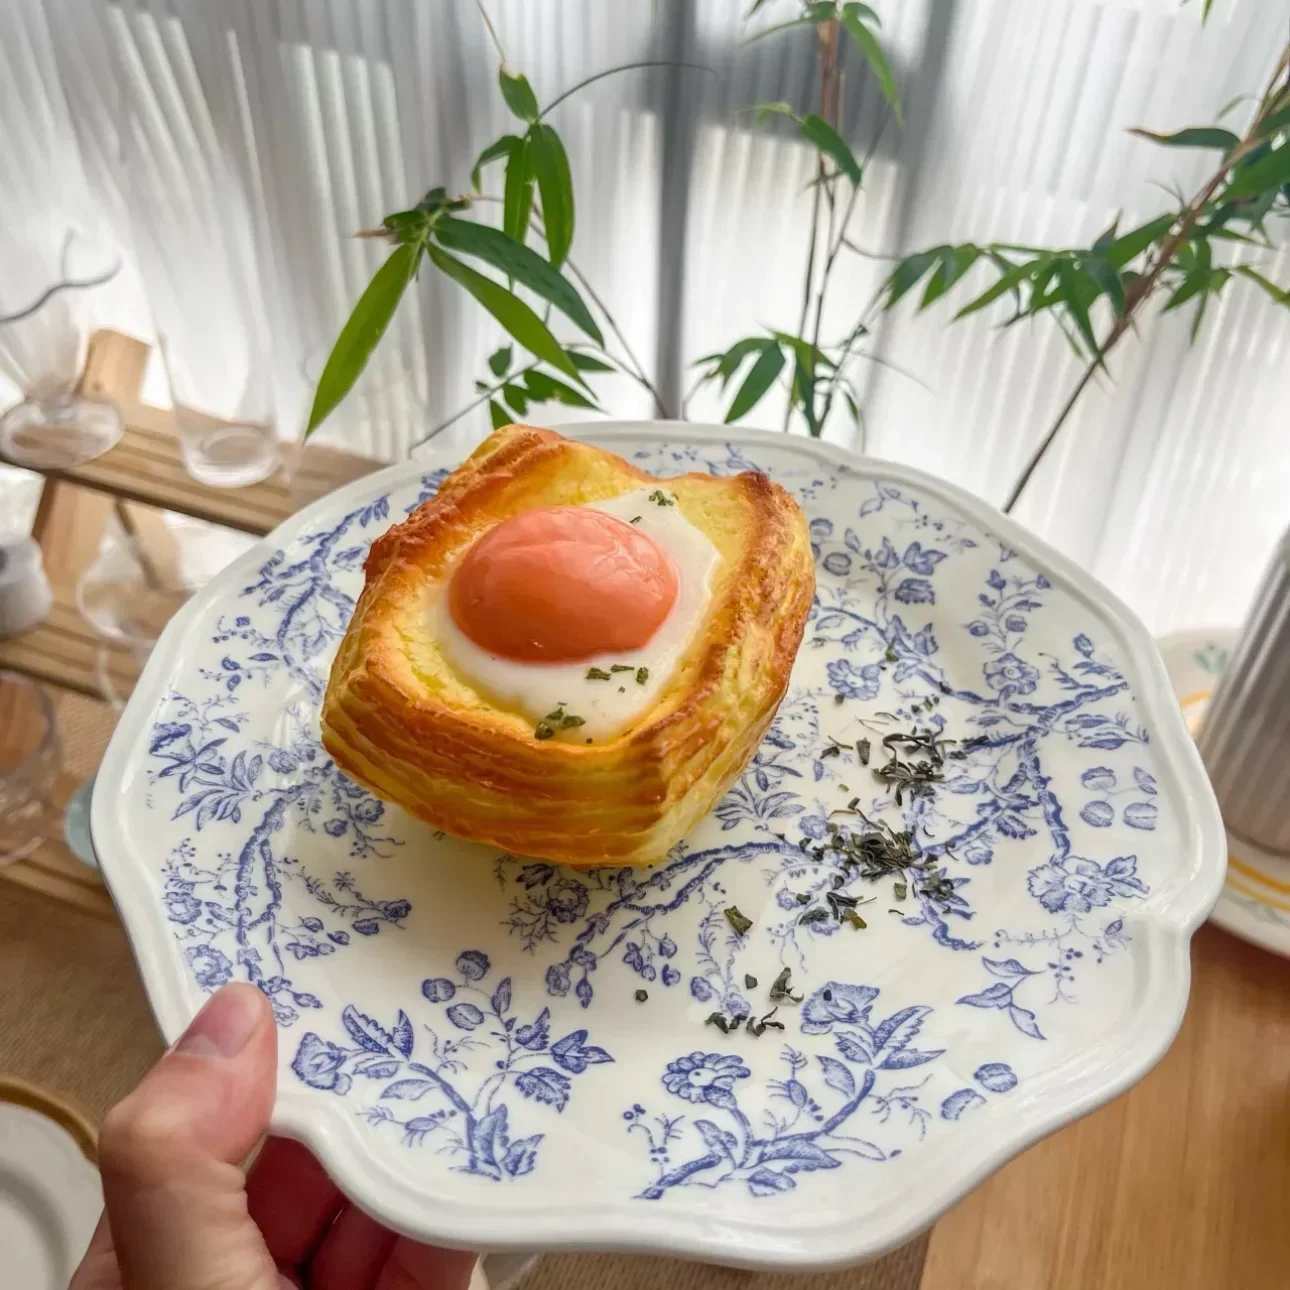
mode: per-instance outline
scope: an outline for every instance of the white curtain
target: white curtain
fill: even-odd
[[[299,427],[325,350],[382,255],[378,245],[351,236],[436,184],[463,191],[476,153],[508,126],[495,81],[497,54],[471,0],[0,0],[0,199],[17,214],[97,226],[102,236],[169,259],[203,252],[139,208],[122,131],[138,129],[184,184],[219,178],[214,218],[240,218],[253,240],[285,433]],[[1133,139],[1129,125],[1165,130],[1212,120],[1231,98],[1261,88],[1284,37],[1282,7],[1263,0],[1218,0],[1206,27],[1194,0],[904,0],[879,6],[906,102],[905,128],[883,127],[877,90],[858,68],[847,73],[843,127],[857,151],[872,155],[850,237],[864,251],[887,257],[943,241],[997,239],[1032,244],[1086,244],[1120,212],[1122,228],[1166,208],[1165,185],[1195,186],[1207,157]],[[485,0],[511,64],[527,73],[541,101],[606,67],[641,59],[684,59],[714,68],[719,75],[658,67],[601,80],[557,110],[579,198],[573,256],[671,402],[689,382],[688,362],[762,326],[796,327],[806,255],[812,157],[789,133],[755,125],[743,108],[761,99],[813,103],[819,87],[810,32],[742,46],[744,5],[725,0]],[[1238,621],[1289,508],[1290,450],[1283,427],[1290,396],[1290,317],[1237,281],[1189,346],[1189,316],[1152,317],[1113,357],[1111,379],[1088,392],[1022,504],[1020,517],[1111,585],[1157,630]],[[987,315],[950,325],[953,303],[916,314],[916,294],[874,327],[861,368],[867,452],[920,466],[998,500],[1071,388],[1080,366],[1049,319],[1001,333]],[[468,402],[500,332],[458,289],[423,273],[357,394],[325,429],[327,440],[393,459]],[[836,336],[860,314],[890,262],[846,252],[833,275],[824,331]],[[147,335],[151,324],[138,284],[126,274],[99,306],[99,320]],[[624,377],[603,386],[605,407],[620,418],[652,416],[652,399]],[[481,407],[440,436],[463,447],[488,429]],[[784,406],[768,399],[747,420],[778,429]],[[721,407],[702,393],[687,408],[693,418],[715,419]],[[1277,281],[1290,281],[1286,254],[1261,265]],[[765,20],[788,14],[791,0],[771,0]]]

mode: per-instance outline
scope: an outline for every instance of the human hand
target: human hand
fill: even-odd
[[[474,1254],[423,1246],[392,1234],[347,1201],[304,1147],[283,1139],[269,1139],[248,1177],[239,1165],[267,1129],[275,1093],[277,1036],[269,1002],[254,986],[233,983],[216,992],[175,1045],[132,1092],[108,1113],[99,1144],[106,1211],[68,1290],[362,1290],[466,1290],[475,1260]]]

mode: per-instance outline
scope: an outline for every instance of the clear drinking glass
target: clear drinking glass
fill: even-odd
[[[0,865],[12,863],[32,855],[44,840],[60,835],[62,815],[75,784],[63,770],[61,749],[52,704],[46,692],[31,679],[0,669],[0,729],[5,737],[0,742]]]
[[[0,417],[0,451],[9,461],[36,469],[66,468],[100,455],[115,445],[124,430],[121,415],[113,404],[79,395],[76,389],[92,324],[89,303],[94,288],[110,279],[120,266],[107,245],[74,229],[57,231],[41,224],[0,229],[0,374],[16,388],[21,400]]]

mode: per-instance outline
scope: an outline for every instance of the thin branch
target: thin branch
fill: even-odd
[[[484,21],[501,63],[506,64],[506,55],[490,17],[482,1],[476,0],[477,7]]]
[[[409,450],[419,447],[452,425],[499,392],[507,385],[538,367],[540,363],[535,361],[503,377],[498,383],[479,395],[476,399],[461,409],[448,419],[436,426],[424,436],[409,445]]]
[[[16,323],[34,314],[55,295],[64,290],[87,289],[106,283],[116,276],[123,266],[119,260],[112,268],[100,275],[87,279],[67,279],[50,286],[29,306],[13,314],[0,317],[0,325]]]
[[[1146,266],[1144,276],[1132,283],[1126,292],[1124,311],[1116,317],[1105,339],[1100,345],[1049,429],[1031,454],[1002,507],[1003,513],[1010,513],[1019,500],[1038,466],[1071,415],[1078,400],[1099,369],[1103,368],[1106,357],[1132,325],[1135,313],[1152,293],[1162,275],[1170,266],[1178,250],[1187,240],[1234,165],[1263,142],[1256,133],[1265,115],[1264,109],[1257,114],[1244,139],[1223,161],[1220,167],[1181,214],[1177,227]],[[1274,92],[1283,73],[1290,73],[1290,46],[1286,46],[1277,64],[1268,92],[1263,97],[1263,102],[1275,101]]]
[[[676,67],[704,72],[723,79],[716,69],[703,64],[673,60],[642,60],[621,65],[593,74],[561,93],[539,113],[537,120],[541,120],[572,95],[594,82],[625,71],[658,66]]]

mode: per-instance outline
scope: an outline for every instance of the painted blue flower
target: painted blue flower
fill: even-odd
[[[453,982],[446,978],[424,979],[421,985],[421,992],[426,999],[433,1003],[448,1002],[454,997],[456,988]]]
[[[703,1053],[697,1051],[669,1063],[662,1077],[663,1085],[669,1093],[694,1103],[703,1103],[729,1108],[736,1106],[732,1091],[735,1080],[749,1077],[750,1072],[739,1057],[731,1054]]]
[[[297,764],[295,758],[283,750],[275,750],[268,755],[268,763],[271,768],[281,773],[288,774],[295,770]]]
[[[1116,774],[1112,768],[1101,766],[1086,769],[1081,776],[1081,782],[1084,787],[1094,791],[1110,791],[1115,789],[1117,783]]]
[[[374,824],[382,818],[384,811],[384,804],[374,798],[370,798],[357,804],[353,809],[354,818],[363,824]]]
[[[834,551],[825,556],[823,560],[823,566],[828,573],[841,577],[849,574],[851,570],[851,556],[845,552],[838,552]]]
[[[490,960],[484,952],[476,950],[467,950],[460,954],[456,961],[457,969],[466,980],[475,981],[482,979],[490,969]]]
[[[1150,831],[1156,827],[1157,813],[1157,808],[1153,802],[1135,802],[1124,808],[1123,817],[1124,823],[1130,827],[1141,830]]]
[[[228,982],[232,975],[232,967],[226,956],[219,950],[211,946],[191,946],[184,953],[198,985],[206,989],[214,989]]]
[[[1114,820],[1114,809],[1111,804],[1103,800],[1094,800],[1087,803],[1080,811],[1081,818],[1089,825],[1096,828],[1104,828],[1110,826]]]
[[[814,840],[819,840],[823,838],[827,830],[827,821],[823,815],[812,814],[801,818],[799,823],[803,833]]]
[[[571,981],[569,969],[564,964],[553,964],[547,970],[545,977],[546,988],[550,994],[562,997],[568,993]]]
[[[690,995],[699,1002],[709,1002],[713,997],[713,991],[709,982],[704,978],[695,976],[690,979]]]
[[[348,825],[347,820],[336,818],[326,822],[323,827],[325,832],[332,837],[337,837],[341,836],[346,832]]]
[[[881,671],[880,665],[876,663],[860,666],[846,659],[840,659],[829,663],[827,667],[828,680],[834,692],[846,698],[866,700],[876,697],[879,691]]]
[[[932,583],[927,578],[904,578],[895,590],[895,598],[898,602],[909,604],[935,603],[935,597]]]
[[[568,877],[562,877],[551,883],[547,890],[546,903],[547,911],[557,923],[568,924],[578,921],[585,914],[589,899],[587,889],[580,883]]]
[[[1147,894],[1147,888],[1136,876],[1136,856],[1120,857],[1109,861],[1104,868],[1092,860],[1068,855],[1028,872],[1028,891],[1050,912],[1088,913],[1094,908],[1108,905],[1113,897],[1130,898]]]
[[[992,848],[985,842],[979,838],[974,838],[960,848],[957,852],[971,865],[986,865],[991,863],[994,857]]]
[[[447,1011],[448,1019],[458,1028],[464,1030],[473,1030],[483,1023],[485,1019],[484,1013],[475,1005],[468,1003],[460,1003],[450,1007]]]
[[[303,1036],[296,1054],[292,1062],[292,1070],[304,1083],[313,1088],[343,1095],[350,1089],[351,1077],[341,1072],[347,1056],[346,1050],[308,1031]]]
[[[380,930],[380,924],[379,920],[373,919],[364,919],[356,921],[352,925],[352,930],[364,936],[370,936],[378,934]]]
[[[974,1079],[989,1091],[997,1093],[1010,1092],[1018,1083],[1017,1076],[1007,1063],[985,1063],[974,1072]]]
[[[879,993],[876,988],[830,981],[812,994],[803,1005],[801,1013],[801,1029],[803,1033],[812,1034],[827,1033],[835,1023],[856,1024],[866,1022],[869,1012],[869,1006]]]
[[[817,517],[810,520],[809,527],[810,533],[813,538],[820,539],[826,538],[832,535],[834,527],[832,521],[825,517]]]
[[[983,669],[986,682],[990,687],[1003,693],[1016,694],[1029,694],[1034,692],[1038,679],[1038,671],[1011,652],[1006,652],[986,664]]]
[[[192,893],[184,891],[170,891],[164,897],[168,920],[186,925],[192,922],[201,914],[202,904]]]

